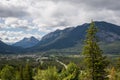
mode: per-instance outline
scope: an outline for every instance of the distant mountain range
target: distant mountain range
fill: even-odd
[[[39,40],[32,36],[33,37],[27,38],[25,38],[21,40],[20,41],[13,44],[13,46],[22,47],[23,48],[27,48],[35,46],[39,41]]]
[[[74,49],[76,45],[80,44],[81,47],[85,38],[86,31],[90,25],[90,23],[84,23],[86,24],[76,26],[76,27],[67,28],[63,30],[57,30],[53,32],[46,34],[48,35],[43,36],[43,37],[39,43],[33,47],[28,50],[37,51],[39,51],[37,52],[42,51],[55,50],[59,50],[72,48]],[[99,42],[101,42],[101,46],[103,47],[108,45],[108,44],[112,44],[116,42],[119,42],[120,40],[120,26],[119,26],[109,23],[102,21],[101,22],[97,21],[95,23],[96,27],[97,25],[98,30],[97,37],[99,38]],[[102,44],[103,44],[106,43],[106,45],[103,46]],[[109,53],[108,49],[106,52]],[[112,49],[113,45],[112,47],[109,48]],[[118,46],[117,49],[119,49]],[[116,50],[119,51],[120,51],[120,50]],[[68,51],[70,51],[69,49]]]
[[[13,54],[17,53],[15,54],[20,53],[25,53],[25,48],[33,47],[35,45],[39,42],[39,40],[32,36],[33,37],[27,38],[25,38],[11,45],[7,45],[7,44],[1,41],[0,42],[0,53],[9,54]]]
[[[65,30],[57,30],[53,32],[46,34],[48,35],[43,36],[41,40],[39,42],[36,38],[32,37],[30,39],[26,38],[25,38],[22,40],[14,44],[13,45],[13,46],[17,46],[25,48],[26,49],[22,49],[22,52],[43,52],[50,51],[67,52],[81,52],[81,51],[85,37],[86,31],[90,25],[90,23],[84,23],[86,24],[75,26],[77,27],[72,27],[64,29]],[[113,53],[118,54],[120,53],[120,26],[106,22],[102,21],[95,21],[95,25],[97,26],[98,30],[97,36],[99,40],[99,44],[101,48],[102,48],[105,53],[111,53],[109,54]],[[7,44],[4,48],[8,46]],[[0,46],[2,47],[1,44],[0,42]],[[14,49],[13,51],[15,52]],[[10,47],[12,47],[11,45]],[[4,51],[6,51],[5,49]],[[19,53],[19,50],[18,51]]]

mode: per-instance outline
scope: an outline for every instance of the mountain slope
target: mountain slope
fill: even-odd
[[[14,46],[18,46],[24,48],[26,48],[31,47],[35,45],[40,41],[34,37],[29,37],[31,38],[25,38],[21,40],[20,41],[15,43],[15,44],[12,45]]]
[[[76,46],[79,43],[83,43],[83,41],[85,38],[86,31],[88,28],[90,24],[89,23],[85,23],[85,24],[77,26],[78,27],[72,28],[68,28],[63,30],[59,30],[48,34],[44,36],[42,40],[35,46],[30,49],[33,51],[47,51],[53,49],[63,49],[72,47]],[[100,41],[102,42],[109,43],[113,43],[117,41],[120,41],[120,26],[119,26],[109,23],[101,21],[101,22],[96,21],[95,24],[99,30],[98,31],[97,35]],[[56,37],[54,36],[52,35],[56,35]]]
[[[74,29],[74,27],[69,27],[71,28],[67,28],[63,30],[57,30],[46,35],[42,37],[41,41],[35,46],[40,46],[38,45],[43,46],[48,45],[53,43],[58,40],[64,37],[64,35],[70,34],[69,33],[70,31]]]
[[[22,53],[23,49],[19,47],[15,47],[8,45],[1,41],[0,42],[0,54],[11,54],[18,53]]]

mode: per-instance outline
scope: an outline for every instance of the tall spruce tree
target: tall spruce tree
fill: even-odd
[[[86,65],[86,70],[88,70],[89,74],[88,72],[89,76],[89,79],[92,80],[107,80],[107,74],[105,70],[105,69],[108,65],[108,61],[107,60],[105,56],[104,58],[103,54],[102,56],[103,52],[100,48],[97,43],[96,32],[97,34],[97,29],[94,22],[92,21],[89,28],[88,28],[86,36],[85,44],[83,48],[83,55],[85,56],[84,60]]]
[[[33,80],[32,75],[32,70],[29,64],[28,62],[23,70],[23,80]]]
[[[19,70],[16,71],[15,79],[18,80],[24,80],[23,77],[23,69],[22,64],[19,69]]]

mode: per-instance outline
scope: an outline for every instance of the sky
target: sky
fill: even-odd
[[[120,0],[0,0],[0,40],[7,43],[13,43],[18,41],[24,38],[25,37],[35,36],[36,38],[40,39],[46,34],[57,29],[63,29],[68,27],[72,27],[86,23],[90,22],[91,20],[98,21],[105,21],[119,25],[120,25]]]

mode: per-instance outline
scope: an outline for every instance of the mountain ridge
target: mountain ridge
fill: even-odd
[[[37,44],[39,41],[38,39],[32,36],[33,37],[27,38],[26,37],[19,41],[13,44],[12,46],[15,46],[24,48],[28,48],[33,46]]]
[[[50,33],[46,34],[50,36],[48,37],[45,36],[47,35],[43,36],[47,38],[45,39],[44,37],[44,41],[47,41],[45,42],[47,43],[42,43],[42,39],[40,42],[39,40],[39,43],[31,48],[32,51],[48,51],[52,49],[56,49],[57,50],[67,48],[74,47],[76,44],[81,43],[84,41],[85,37],[86,31],[90,25],[90,23],[84,23],[86,24],[75,26],[77,27],[70,29],[72,30],[67,29],[61,30],[57,32],[56,31],[52,32],[52,34]],[[101,42],[110,43],[114,42],[115,41],[120,41],[120,26],[110,23],[103,21],[95,21],[95,24],[99,30],[98,31],[97,35],[99,38]],[[56,35],[58,36],[54,38],[55,37],[49,37],[55,34]],[[63,34],[60,37],[59,33]],[[48,41],[46,40],[50,39],[50,41]]]

